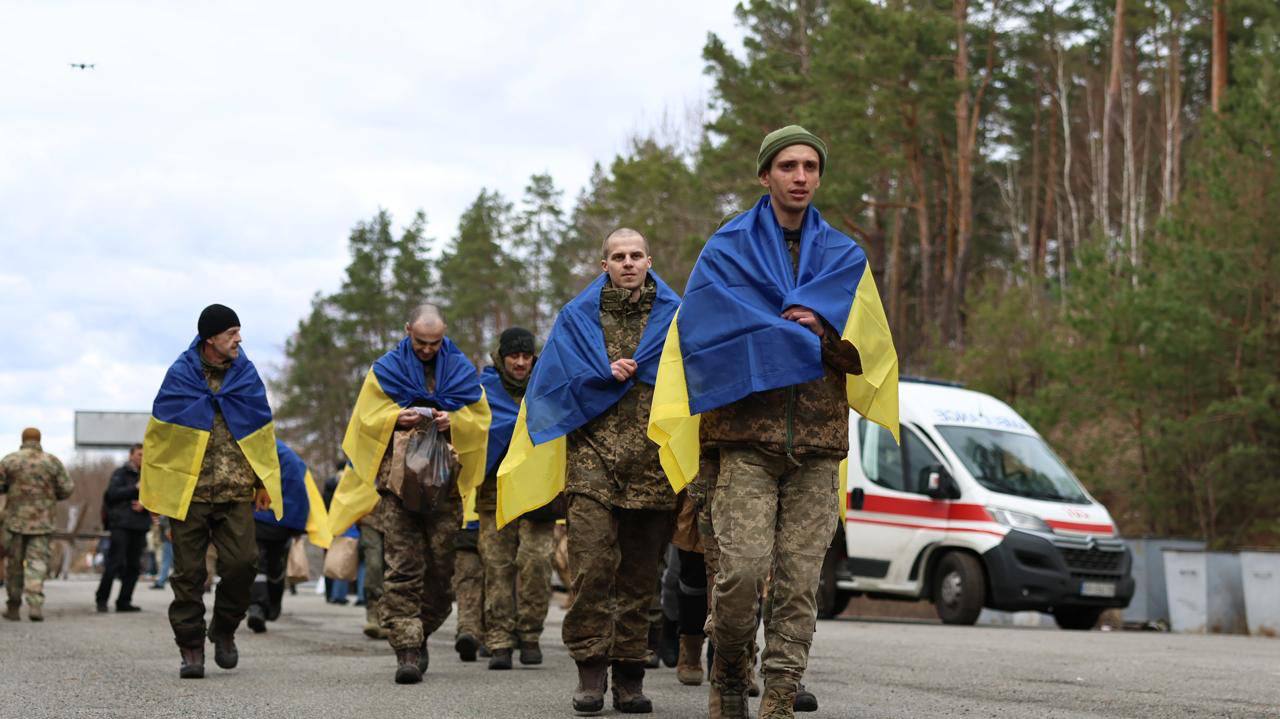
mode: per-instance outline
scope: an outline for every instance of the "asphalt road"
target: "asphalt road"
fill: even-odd
[[[394,658],[386,643],[361,636],[362,609],[327,605],[311,592],[286,597],[284,615],[262,636],[243,630],[239,636],[240,666],[231,672],[217,669],[209,649],[206,680],[178,680],[178,658],[164,613],[170,593],[139,588],[136,599],[145,611],[138,614],[95,614],[92,581],[50,581],[44,624],[0,622],[0,717],[22,719],[49,717],[344,717],[483,717],[487,719],[570,716],[569,699],[576,679],[573,664],[558,640],[563,612],[553,607],[544,644],[546,665],[491,673],[483,663],[462,664],[452,651],[452,621],[431,640],[431,667],[423,684],[399,687],[392,682]],[[1280,639],[1117,632],[1067,632],[1039,628],[954,627],[908,622],[868,622],[843,619],[820,622],[806,681],[820,699],[819,717],[1280,717]],[[704,717],[707,687],[681,687],[670,668],[651,672],[645,682],[659,717]]]

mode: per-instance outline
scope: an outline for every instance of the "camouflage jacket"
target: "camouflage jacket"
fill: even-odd
[[[191,502],[214,503],[253,501],[256,487],[262,486],[251,465],[231,433],[222,414],[215,406],[214,420]],[[209,387],[214,393],[218,392],[230,364],[215,365],[202,358],[201,361],[203,372]]]
[[[794,456],[808,455],[843,456],[848,454],[848,409],[845,374],[862,374],[860,356],[852,344],[840,338],[840,332],[827,323],[821,344],[825,375],[809,382],[752,394],[731,404],[703,414],[700,425],[701,442],[705,446],[750,444],[769,452]],[[799,268],[799,232],[787,232],[786,236],[794,270]]]
[[[631,509],[675,509],[675,496],[660,466],[657,449],[646,434],[653,393],[652,386],[637,382],[613,407],[568,435],[568,465],[566,492],[588,495],[609,506]],[[633,357],[642,337],[657,294],[656,284],[648,278],[637,302],[628,301],[630,292],[607,283],[602,290],[600,317],[609,361]]]
[[[7,502],[4,529],[21,534],[47,534],[54,532],[54,517],[57,502],[68,498],[74,489],[74,485],[61,462],[53,455],[43,451],[39,442],[24,442],[19,450],[0,459],[0,484],[7,484]]]
[[[501,358],[495,351],[491,358],[493,365],[497,371],[504,387],[514,402],[519,405],[523,399],[528,383],[528,378],[522,381],[509,377]],[[493,474],[487,474],[477,492],[475,507],[477,511],[496,511],[497,487],[496,466]]]

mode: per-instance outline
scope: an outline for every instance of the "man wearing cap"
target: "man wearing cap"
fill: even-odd
[[[526,329],[513,327],[503,331],[491,366],[485,368],[480,377],[495,417],[490,429],[487,472],[477,496],[476,507],[480,519],[479,550],[484,566],[484,610],[485,644],[492,654],[489,669],[511,669],[513,648],[520,647],[520,663],[527,665],[542,664],[542,654],[539,643],[551,596],[550,579],[555,517],[547,512],[526,514],[499,530],[496,525],[497,471],[509,445],[519,404],[523,398],[536,359],[534,335]]]
[[[768,193],[750,210],[726,222],[708,242],[692,272],[673,336],[681,365],[680,390],[688,392],[688,411],[696,419],[711,526],[718,555],[708,626],[714,648],[709,709],[713,716],[744,717],[760,599],[769,581],[764,617],[765,648],[760,665],[764,688],[759,718],[793,717],[796,692],[805,670],[816,619],[816,592],[823,559],[839,520],[840,462],[848,453],[849,403],[845,382],[862,373],[862,357],[842,331],[850,321],[856,289],[865,276],[865,256],[854,242],[828,225],[811,205],[827,162],[826,144],[802,127],[793,125],[771,132],[762,142],[756,165],[758,180]]]
[[[151,511],[171,518],[173,569],[170,581],[175,596],[167,612],[182,658],[180,678],[203,678],[205,634],[215,647],[215,663],[228,670],[239,663],[234,634],[250,605],[251,589],[259,568],[253,511],[271,509],[281,517],[280,474],[272,420],[264,386],[254,366],[241,350],[240,320],[231,308],[216,303],[205,308],[198,319],[198,336],[170,368],[153,404],[153,414],[145,436],[139,494],[141,504]],[[212,616],[206,631],[203,597],[207,577],[206,556],[210,544],[217,548],[217,585]]]
[[[8,598],[5,619],[16,621],[20,619],[19,611],[24,595],[27,603],[29,620],[43,621],[43,586],[48,570],[50,536],[54,530],[54,515],[57,502],[68,498],[75,487],[61,462],[53,455],[42,451],[40,431],[34,427],[22,430],[20,449],[0,459],[0,490],[7,493],[7,512],[3,528],[7,559],[6,575]]]

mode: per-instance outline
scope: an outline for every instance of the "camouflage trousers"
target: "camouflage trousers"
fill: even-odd
[[[662,550],[671,538],[674,516],[671,510],[635,510],[610,507],[586,495],[572,493],[569,497],[567,522],[572,601],[562,627],[563,640],[571,655],[578,662],[602,659],[643,662],[648,652],[649,613],[659,586],[659,561]]]
[[[384,592],[384,580],[385,570],[383,533],[367,525],[361,525],[358,546],[359,555],[365,566],[364,587],[366,602],[376,605]]]
[[[760,670],[764,680],[799,681],[804,674],[816,620],[816,594],[824,557],[838,523],[839,457],[801,457],[798,467],[787,457],[744,446],[720,449],[720,468],[709,497],[715,552],[708,543],[707,563],[717,563],[708,627],[713,644],[727,666],[749,667],[757,624],[759,600],[770,577],[769,592],[763,613],[765,646]]]
[[[44,600],[43,586],[48,574],[48,567],[50,552],[50,534],[23,534],[5,530],[7,554],[6,573],[6,584],[8,592],[8,603],[18,605],[25,596],[28,607],[42,607]]]
[[[554,521],[537,522],[521,518],[498,530],[494,512],[481,511],[480,516],[479,552],[484,565],[484,625],[486,629],[485,644],[490,650],[516,647],[520,643],[537,643],[541,636],[551,597],[551,556],[554,550]]]
[[[456,496],[425,513],[407,511],[399,498],[392,494],[382,496],[375,511],[379,512],[378,520],[383,531],[385,565],[382,597],[378,604],[380,626],[388,631],[389,642],[394,650],[415,649],[421,646],[427,637],[441,626],[452,610],[455,534],[461,523],[462,512],[461,501]]]
[[[483,643],[485,630],[484,617],[484,587],[485,571],[477,546],[477,530],[459,530],[456,536],[453,584],[454,593],[456,597],[458,616],[455,636],[467,634]]]

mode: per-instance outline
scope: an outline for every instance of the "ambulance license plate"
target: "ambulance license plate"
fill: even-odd
[[[1112,598],[1116,596],[1116,584],[1112,582],[1089,581],[1085,581],[1081,583],[1080,596],[1091,597],[1095,597]]]

